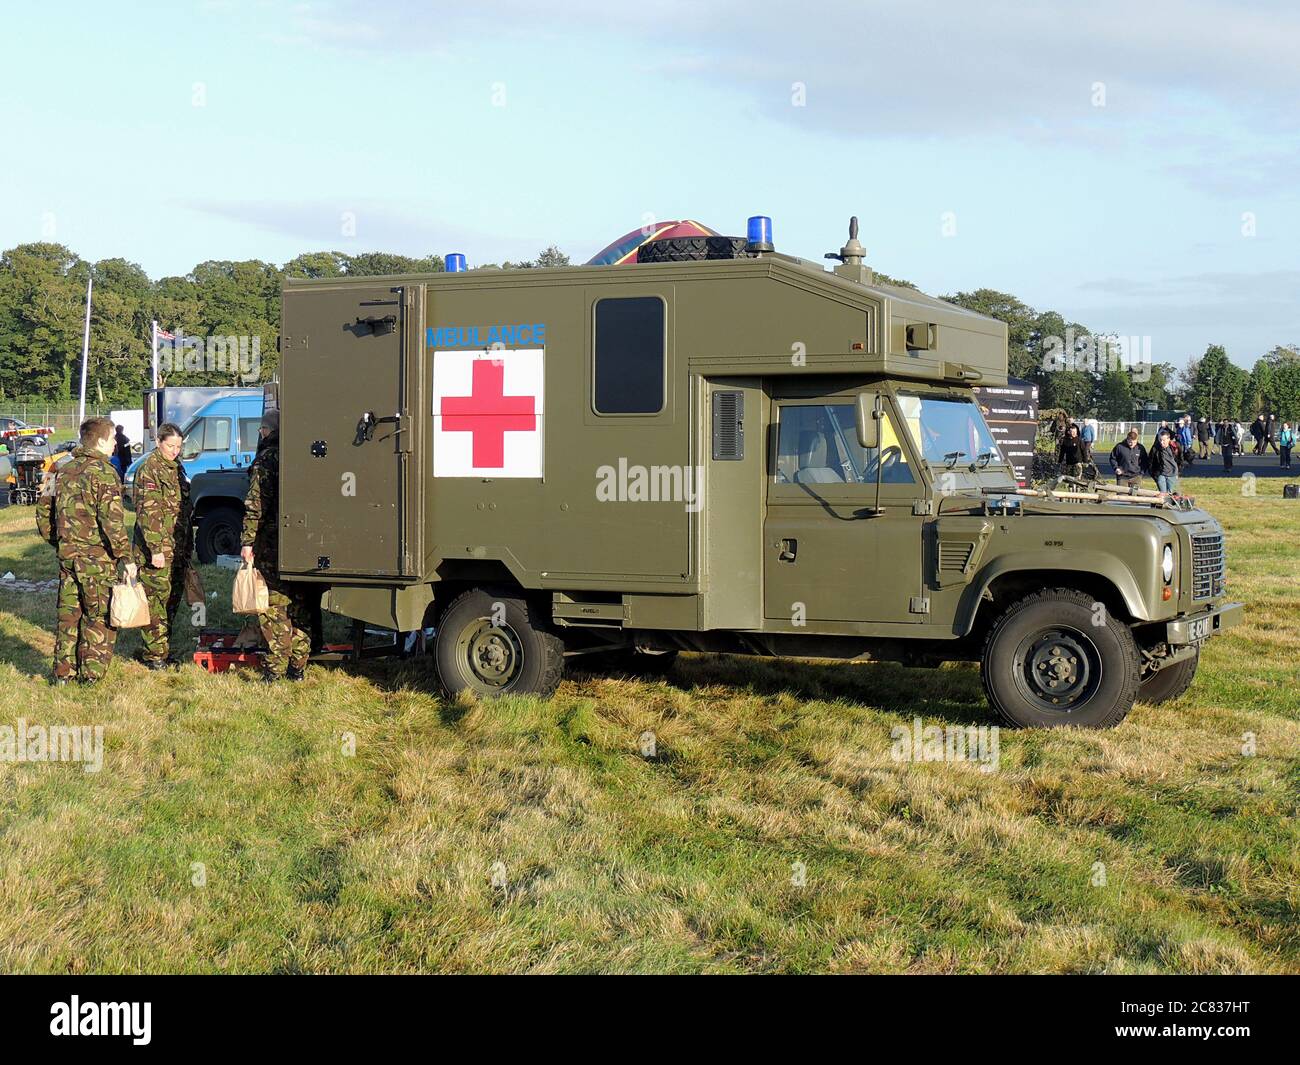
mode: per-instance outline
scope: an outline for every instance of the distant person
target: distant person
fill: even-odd
[[[1280,454],[1277,441],[1278,433],[1279,432],[1277,418],[1275,414],[1270,414],[1265,426],[1265,446],[1261,453],[1267,455],[1267,449],[1271,447],[1275,454]]]
[[[1227,419],[1223,419],[1220,423],[1217,432],[1217,441],[1220,446],[1224,470],[1230,472],[1233,468],[1233,456],[1237,445],[1237,441],[1234,424]]]
[[[1242,424],[1238,421],[1232,422],[1235,442],[1235,450],[1237,454],[1244,454],[1244,445],[1247,433]]]
[[[132,455],[131,444],[123,425],[116,425],[114,455],[119,472],[119,478],[123,479],[132,462]]]
[[[1183,463],[1183,458],[1181,452],[1181,445],[1177,433],[1177,425],[1171,426],[1167,424],[1157,430],[1156,436],[1153,440],[1153,449],[1158,445],[1160,436],[1163,435],[1169,437],[1171,447],[1173,451],[1175,459],[1179,464],[1180,470]]]
[[[1190,465],[1194,459],[1193,451],[1194,435],[1190,415],[1182,417],[1176,431],[1179,447],[1179,455],[1180,465]]]
[[[1255,421],[1251,423],[1250,433],[1254,441],[1253,455],[1262,455],[1264,450],[1265,428],[1266,421],[1264,413],[1260,413]]]
[[[1278,443],[1280,447],[1280,465],[1282,469],[1288,470],[1292,469],[1291,455],[1295,440],[1295,433],[1289,422],[1283,422],[1282,427],[1278,434]]]
[[[1082,478],[1085,461],[1087,461],[1085,447],[1082,440],[1079,426],[1071,422],[1067,427],[1066,432],[1058,445],[1056,458],[1063,474],[1075,478]]]
[[[1079,433],[1079,438],[1082,446],[1083,462],[1088,463],[1092,462],[1092,448],[1096,440],[1096,420],[1092,418],[1085,418]]]
[[[1208,459],[1212,455],[1214,434],[1213,425],[1203,416],[1197,420],[1196,430],[1198,457],[1202,459]]]
[[[1167,494],[1173,494],[1177,491],[1179,470],[1178,459],[1174,449],[1174,441],[1172,435],[1166,431],[1157,434],[1155,445],[1149,457],[1149,470],[1155,481],[1158,490]]]
[[[1140,442],[1138,430],[1131,428],[1126,438],[1116,445],[1109,456],[1118,486],[1139,487],[1143,475],[1148,468],[1148,459],[1146,449]]]

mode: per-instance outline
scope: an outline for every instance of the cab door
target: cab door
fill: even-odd
[[[821,622],[916,623],[924,621],[921,517],[913,514],[913,501],[924,496],[922,481],[887,398],[867,389],[869,406],[879,400],[881,411],[879,447],[864,450],[857,441],[855,404],[858,391],[818,395],[792,390],[774,393],[772,400],[764,547],[764,614],[769,620],[813,624]]]

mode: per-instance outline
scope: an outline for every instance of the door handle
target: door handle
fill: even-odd
[[[791,562],[795,561],[797,554],[797,539],[791,538],[784,538],[779,541],[778,548],[779,552],[778,557],[779,561],[787,562]]]

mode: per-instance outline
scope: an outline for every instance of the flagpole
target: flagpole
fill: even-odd
[[[156,320],[152,320],[152,328],[151,351],[152,382],[151,387],[155,389],[158,387],[158,324]]]
[[[85,406],[87,382],[91,308],[93,281],[93,272],[88,278],[83,342],[83,354],[80,383],[80,396],[78,425],[85,421]]]

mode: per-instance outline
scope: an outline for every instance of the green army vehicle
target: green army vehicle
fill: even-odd
[[[635,266],[469,271],[452,255],[446,273],[384,278],[285,281],[278,403],[281,409],[281,574],[323,586],[326,610],[401,632],[436,627],[436,667],[448,692],[550,693],[569,660],[663,667],[678,650],[934,665],[950,660],[978,660],[990,704],[1014,726],[1115,726],[1137,699],[1171,700],[1190,685],[1204,640],[1240,619],[1241,605],[1224,602],[1224,532],[1208,513],[1176,501],[1086,493],[1022,495],[974,400],[971,386],[1006,383],[1006,326],[906,288],[875,284],[853,224],[834,269],[774,252],[761,219],[751,238],[683,238],[644,245]]]

